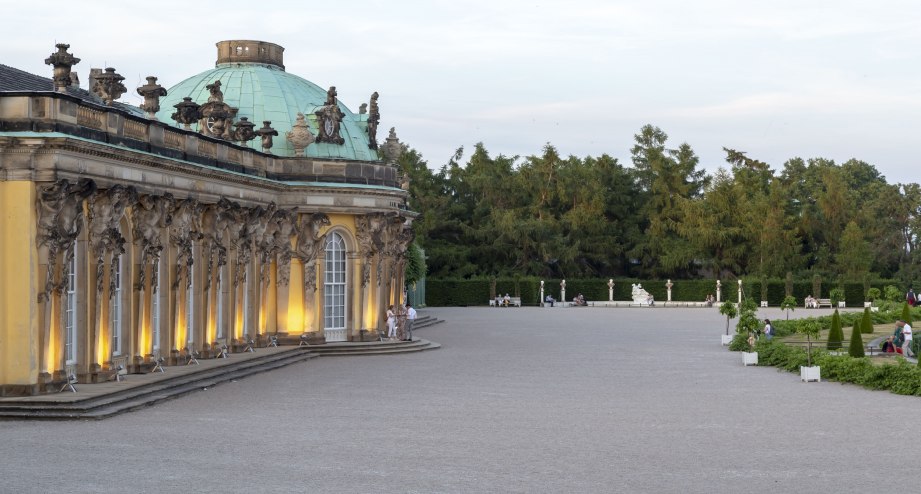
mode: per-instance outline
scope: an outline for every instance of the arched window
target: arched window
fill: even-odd
[[[111,340],[112,356],[120,356],[122,352],[122,297],[123,273],[123,255],[118,255],[117,260],[113,260],[113,269],[112,273],[113,281],[113,292],[110,298],[110,318]]]
[[[195,325],[195,309],[194,302],[195,280],[194,271],[190,265],[188,274],[189,280],[187,292],[187,318],[186,322],[187,330],[187,346],[190,350],[193,348]],[[193,257],[193,264],[194,262],[194,255]]]
[[[159,301],[162,278],[159,274],[160,262],[158,258],[152,268],[158,274],[157,279],[157,285],[153,288],[151,311],[151,327],[153,342],[152,347],[154,351],[158,351],[160,346],[161,331],[160,324],[160,301]]]
[[[215,338],[220,339],[224,338],[224,277],[223,272],[219,272],[216,297],[216,334]],[[224,269],[218,268],[222,271]]]
[[[247,335],[251,335],[251,305],[249,291],[251,277],[247,274],[244,278],[242,291],[243,305],[242,311],[243,323],[243,334]],[[240,269],[247,269],[246,266],[241,266]]]
[[[324,302],[324,329],[329,330],[345,329],[346,325],[345,317],[346,299],[346,250],[344,240],[338,233],[332,233],[328,238],[325,251]]]
[[[66,364],[71,365],[76,362],[77,351],[76,346],[77,324],[77,281],[76,242],[73,247],[74,253],[68,264],[67,284],[65,305],[64,338],[65,339],[64,350]]]

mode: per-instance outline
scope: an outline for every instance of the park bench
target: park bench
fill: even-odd
[[[820,308],[824,306],[829,307],[827,308],[832,308],[832,306],[831,299],[828,298],[824,299],[821,298],[817,299],[817,307]]]
[[[509,306],[521,307],[521,297],[509,297]],[[497,302],[494,298],[489,301],[489,306],[494,307],[496,306]],[[502,299],[498,302],[504,306]]]

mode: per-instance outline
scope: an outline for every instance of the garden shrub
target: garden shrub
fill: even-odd
[[[921,396],[921,369],[900,357],[894,360],[875,365],[870,357],[854,357],[842,355],[832,355],[822,349],[812,349],[814,365],[821,366],[822,376],[824,380],[856,384],[870,389],[887,390],[897,394]],[[798,372],[800,367],[807,365],[807,353],[805,348],[786,344],[776,339],[772,340],[759,340],[753,349],[759,353],[759,365],[773,366],[792,372]],[[741,335],[736,335],[736,339],[742,341],[744,348],[748,348]]]
[[[872,327],[870,308],[865,308],[861,318],[861,333],[865,334],[869,334],[873,333],[873,325]]]
[[[861,334],[860,321],[855,320],[851,336],[851,339],[848,352],[851,357],[860,358],[865,356],[864,347],[862,340]]]
[[[842,343],[844,338],[841,319],[838,309],[835,309],[831,319],[831,323],[830,330],[828,334],[826,348],[830,350],[834,350],[842,348]]]

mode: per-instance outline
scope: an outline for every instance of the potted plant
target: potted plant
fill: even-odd
[[[811,355],[811,350],[812,340],[818,338],[821,330],[821,326],[818,321],[812,319],[808,319],[799,322],[796,327],[796,332],[803,334],[807,337],[807,366],[801,366],[801,380],[805,382],[814,381],[820,382],[820,366],[812,366]]]
[[[845,307],[845,297],[844,290],[839,287],[830,290],[829,295],[832,302],[832,306],[841,308]]]
[[[794,311],[797,303],[796,299],[791,295],[787,295],[782,302],[780,306],[781,309],[786,311],[786,319],[789,320],[789,312]]]
[[[743,358],[743,365],[757,365],[758,361],[758,353],[754,351],[754,344],[757,338],[760,327],[760,322],[757,318],[756,314],[757,310],[754,301],[749,298],[743,301],[739,309],[739,321],[737,324],[737,333],[742,334],[748,334],[749,352],[742,352]]]
[[[719,313],[726,316],[726,331],[725,335],[722,335],[722,345],[728,345],[731,343],[732,337],[729,333],[729,329],[730,321],[738,315],[738,312],[735,304],[729,301],[727,301],[719,306]]]

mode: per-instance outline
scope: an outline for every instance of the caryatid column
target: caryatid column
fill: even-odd
[[[716,302],[719,303],[721,302],[721,281],[717,279],[716,284]]]
[[[667,301],[670,302],[672,301],[672,290],[673,284],[670,279],[668,279],[666,284],[667,292]]]
[[[563,305],[565,308],[566,297],[565,292],[566,294],[566,284],[565,280],[562,280],[560,285],[561,287],[561,298],[560,302],[565,304]]]
[[[544,305],[545,298],[544,291],[544,282],[542,279],[540,282],[540,306],[543,307]]]
[[[742,279],[738,280],[738,303],[741,304],[742,302]]]

